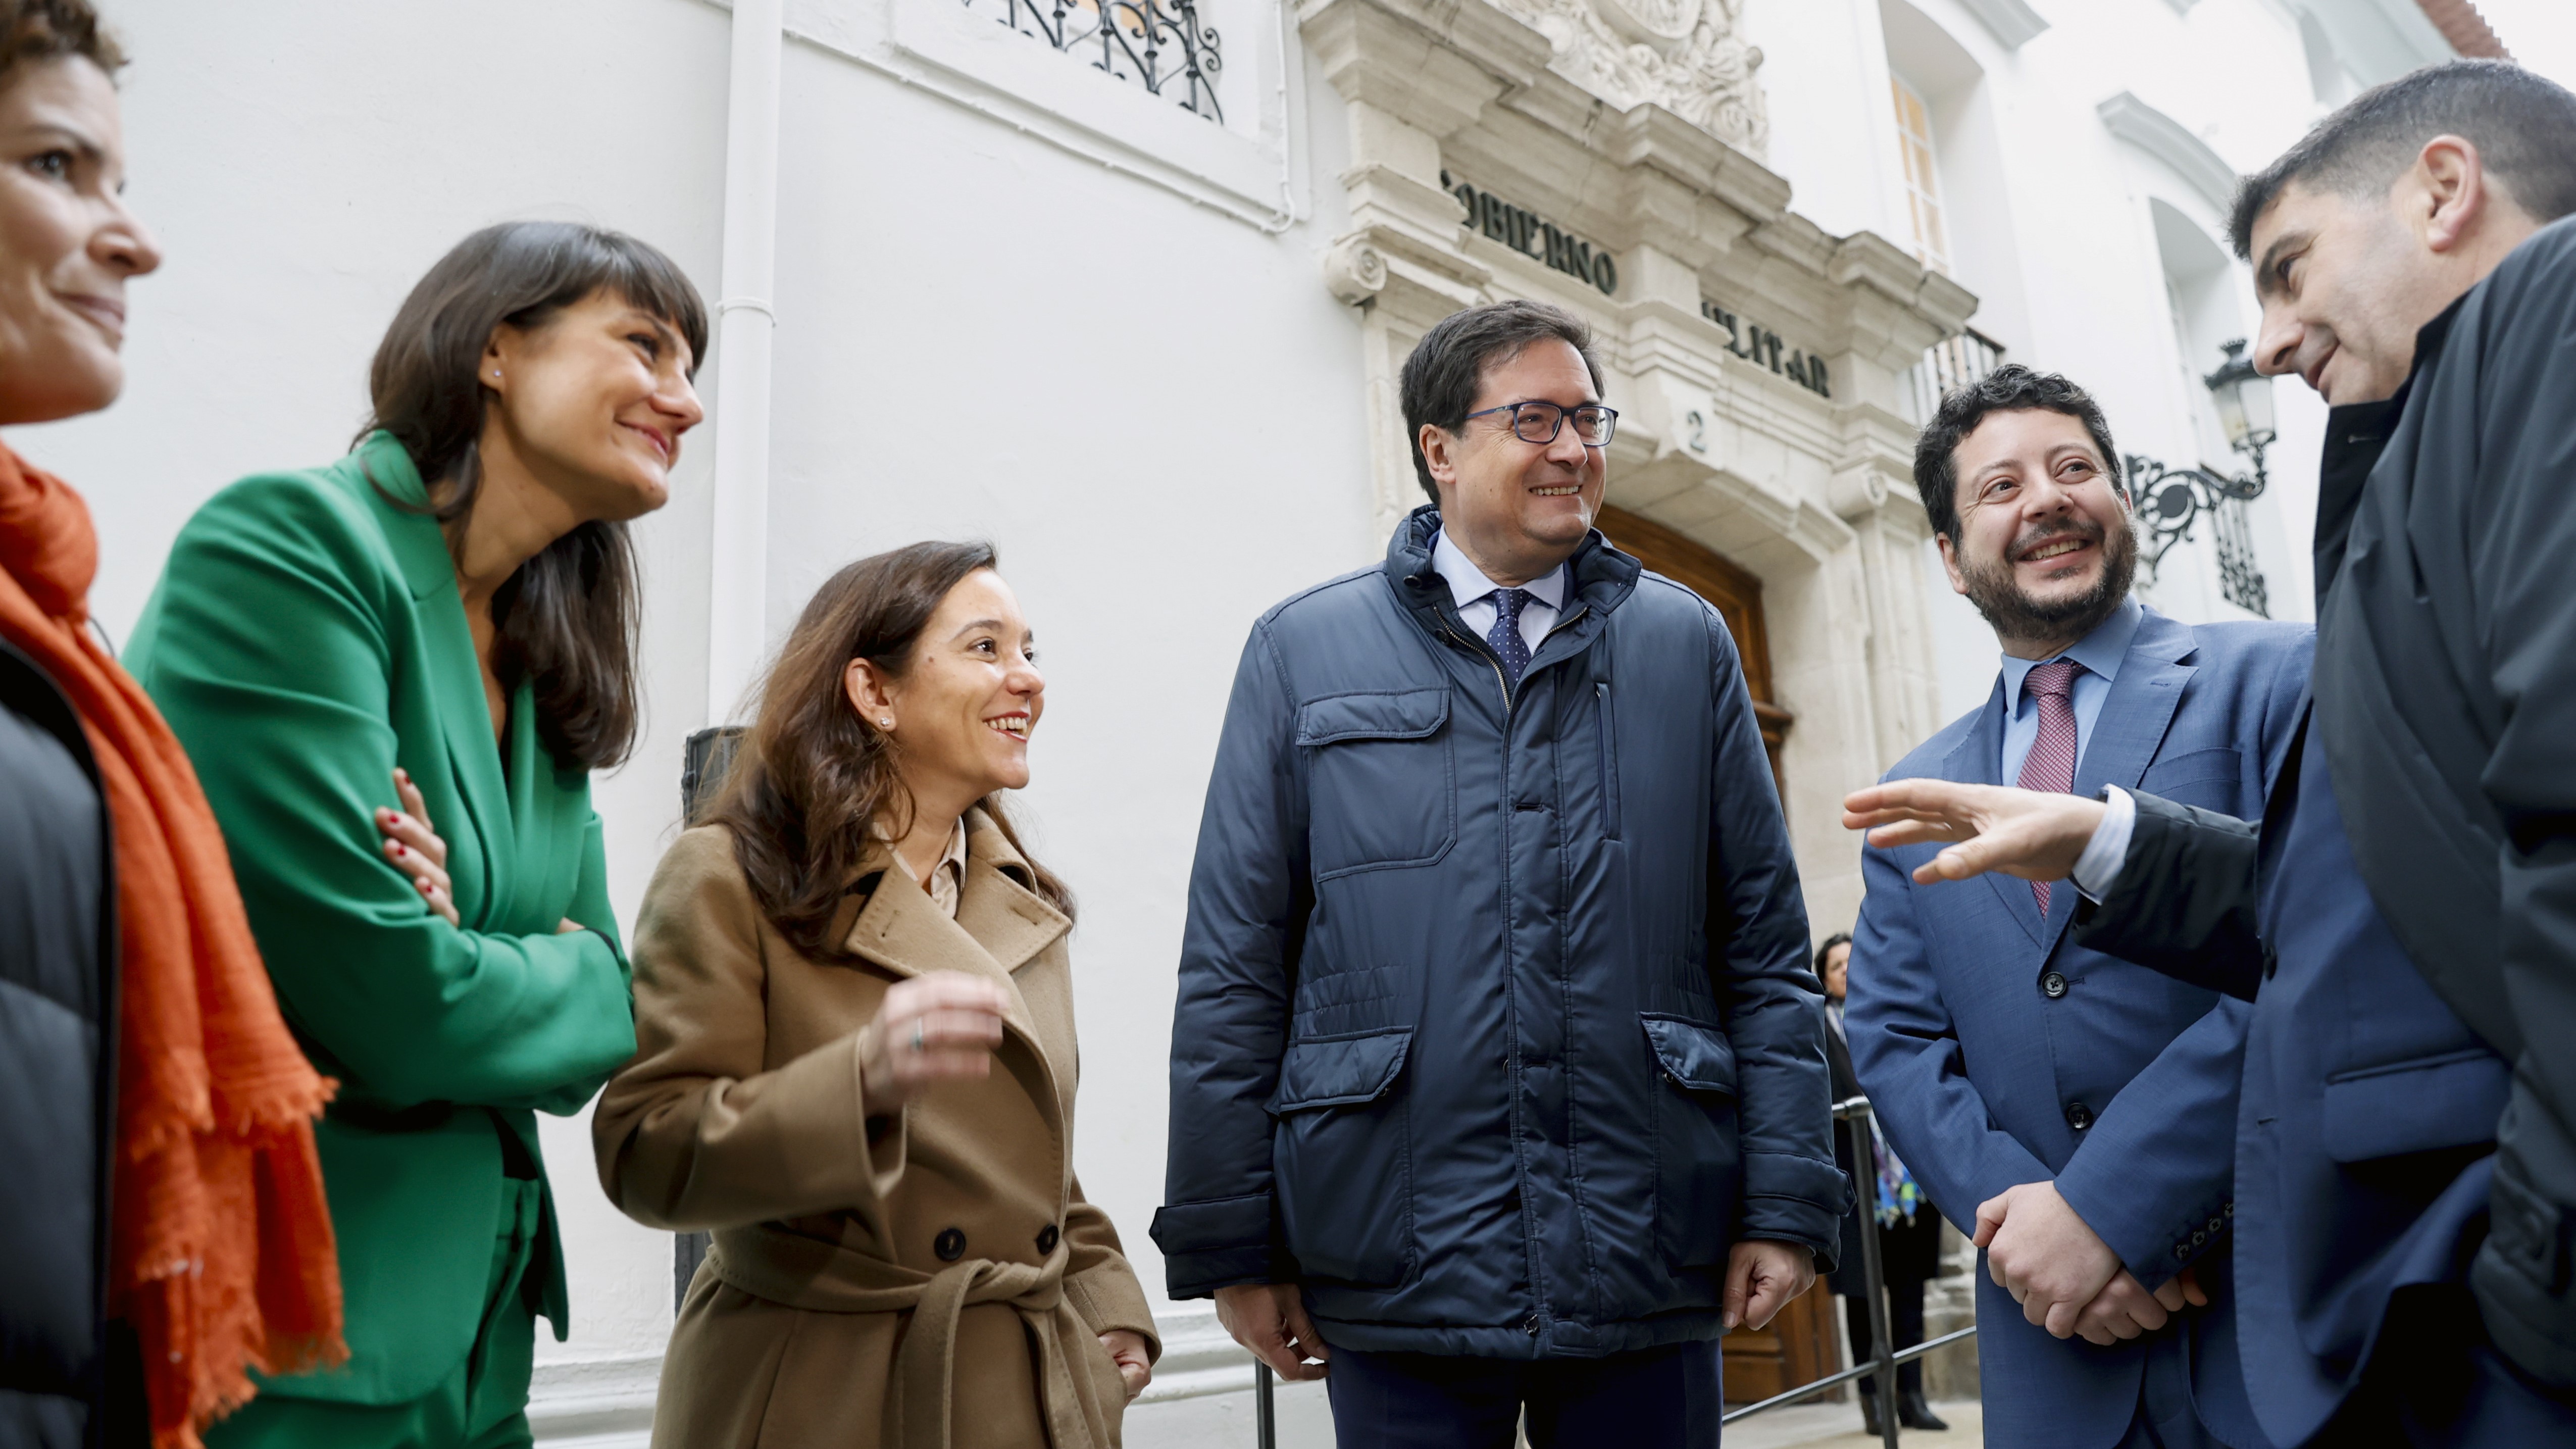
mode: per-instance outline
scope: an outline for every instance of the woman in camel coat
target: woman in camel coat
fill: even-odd
[[[985,546],[924,544],[859,562],[826,583],[791,636],[709,824],[682,834],[649,887],[633,945],[639,1054],[605,1090],[594,1123],[603,1187],[624,1212],[653,1227],[713,1230],[714,1245],[687,1293],[664,1365],[653,1444],[693,1449],[867,1443],[902,1449],[1109,1449],[1157,1350],[1146,1300],[1105,1214],[1085,1201],[1071,1168],[1076,1056],[1066,893],[1016,842],[995,792],[1026,783],[1026,737],[1043,704],[1026,630]]]

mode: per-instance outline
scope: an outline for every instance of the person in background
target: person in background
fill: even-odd
[[[707,334],[700,296],[668,257],[631,237],[576,224],[511,222],[472,234],[431,268],[396,313],[369,373],[374,420],[347,458],[322,468],[252,477],[221,491],[183,527],[131,646],[133,668],[198,762],[287,1020],[340,1090],[318,1132],[346,1280],[347,1364],[332,1371],[264,1377],[261,1397],[209,1436],[216,1447],[523,1445],[536,1314],[567,1330],[562,1254],[533,1113],[574,1114],[633,1048],[627,969],[611,910],[589,772],[625,759],[637,735],[636,578],[626,523],[663,505],[681,438],[703,416],[690,379]]]
[[[2237,1103],[2247,1012],[2211,989],[2192,989],[2068,938],[2076,892],[2006,880],[1963,890],[1920,887],[1910,875],[1928,847],[1863,850],[1864,901],[1855,933],[1846,1019],[1853,1063],[1886,1137],[1945,1211],[1984,1248],[1977,1315],[1985,1442],[1993,1449],[2168,1449],[2217,1444],[2256,1449],[2267,1443],[2242,1390],[2231,1288]],[[2088,795],[2105,786],[2153,789],[2218,810],[2257,810],[2291,743],[2308,678],[2314,633],[2303,624],[2245,621],[2183,625],[2132,597],[2137,545],[2109,426],[2094,398],[2066,378],[2009,363],[1944,398],[1918,438],[1914,474],[1951,584],[1992,626],[2001,662],[1990,697],[1908,754],[1886,778],[1968,781]]]
[[[1837,1161],[1857,1186],[1853,1206],[1845,1216],[1839,1265],[1828,1281],[1832,1291],[1843,1299],[1847,1334],[1855,1366],[1871,1359],[1873,1304],[1868,1294],[1859,1236],[1866,1223],[1875,1223],[1888,1306],[1890,1348],[1900,1351],[1924,1341],[1924,1286],[1939,1271],[1939,1218],[1872,1120],[1855,1134],[1855,1122],[1836,1125]],[[1844,1015],[1852,937],[1837,931],[1817,949],[1817,972],[1826,997],[1826,1053],[1835,1103],[1864,1095],[1852,1067]],[[1920,1358],[1898,1366],[1897,1412],[1902,1427],[1938,1432],[1949,1427],[1931,1409],[1922,1389],[1923,1365]],[[1867,1433],[1881,1432],[1874,1374],[1856,1381]],[[1866,1159],[1855,1151],[1855,1135],[1868,1142]]]
[[[86,600],[100,558],[88,506],[70,487],[0,447],[0,1080],[0,1246],[0,1443],[20,1449],[181,1442],[252,1393],[247,1366],[304,1367],[339,1355],[339,1282],[311,1124],[328,1093],[279,1018],[206,795],[163,717],[101,641]],[[45,422],[103,410],[120,394],[128,283],[160,265],[158,246],[121,199],[126,161],[114,75],[123,57],[85,0],[0,0],[0,425]]]
[[[2241,187],[2230,222],[2236,253],[2251,262],[2264,326],[2251,355],[2266,374],[2298,374],[2330,404],[2313,545],[2319,595],[2314,697],[2284,776],[2257,807],[2221,813],[2145,786],[2070,797],[1922,780],[1853,795],[1845,823],[1909,850],[1924,886],[1990,871],[2074,883],[2087,900],[2079,941],[2251,1003],[2235,1192],[2246,1388],[2277,1443],[2505,1446],[2576,1443],[2576,940],[2576,598],[2567,567],[2575,553],[2576,93],[2510,62],[2458,61],[2412,73],[2356,96]]]
[[[847,565],[808,604],[763,687],[756,721],[705,824],[680,835],[649,886],[635,941],[639,1052],[605,1091],[593,1127],[601,1182],[612,1202],[647,1226],[714,1232],[666,1351],[652,1440],[656,1446],[881,1444],[909,1449],[1113,1449],[1126,1403],[1145,1387],[1159,1346],[1145,1297],[1106,1214],[1085,1200],[1072,1164],[1077,1075],[1069,890],[1020,845],[1001,797],[1029,783],[1028,741],[1046,706],[1032,635],[986,544],[921,543]]]
[[[1174,1025],[1166,1202],[1154,1227],[1173,1297],[1212,1297],[1234,1338],[1291,1380],[1325,1377],[1344,1449],[1508,1449],[1525,1411],[1530,1443],[1713,1444],[1722,1407],[1718,1337],[1738,1323],[1761,1327],[1832,1261],[1849,1184],[1833,1163],[1821,1021],[1795,862],[1734,641],[1709,604],[1618,551],[1595,528],[1614,422],[1586,326],[1545,304],[1511,300],[1458,312],[1429,329],[1403,368],[1401,395],[1425,506],[1398,525],[1382,565],[1301,591],[1253,624],[1226,713],[1193,871]]]

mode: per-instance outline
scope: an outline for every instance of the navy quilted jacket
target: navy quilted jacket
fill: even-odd
[[[1766,1237],[1808,1246],[1829,1267],[1848,1184],[1831,1155],[1822,1021],[1795,865],[1734,643],[1711,607],[1593,535],[1575,555],[1566,610],[1508,699],[1497,660],[1465,627],[1429,559],[1440,519],[1424,507],[1399,527],[1384,565],[1304,591],[1258,620],[1241,661],[1202,820],[1176,1004],[1167,1199],[1152,1228],[1176,1299],[1250,1281],[1298,1281],[1327,1342],[1359,1350],[1582,1357],[1718,1335],[1723,1268],[1733,1241]]]

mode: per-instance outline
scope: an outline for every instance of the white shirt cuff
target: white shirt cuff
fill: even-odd
[[[2103,899],[2123,869],[2136,819],[2136,806],[2133,796],[2114,785],[2104,790],[2105,814],[2071,870],[2072,881],[2084,897],[2097,903]]]

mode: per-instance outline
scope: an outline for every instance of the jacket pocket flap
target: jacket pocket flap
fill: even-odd
[[[2325,1083],[2322,1105],[2322,1140],[2332,1161],[2351,1163],[2411,1153],[2473,1145],[2493,1139],[2510,1090],[2510,1070],[2502,1059],[2480,1047],[2339,1075]]]
[[[1433,735],[1445,724],[1449,709],[1449,692],[1445,687],[1401,691],[1338,695],[1310,701],[1298,709],[1297,744],[1310,747],[1354,739],[1421,739]]]
[[[1737,1086],[1735,1055],[1730,1040],[1716,1028],[1678,1017],[1643,1014],[1640,1021],[1664,1073],[1684,1089],[1735,1094]]]
[[[1408,1053],[1413,1028],[1406,1027],[1347,1037],[1292,1042],[1283,1055],[1278,1086],[1270,1109],[1275,1113],[1365,1103],[1382,1095],[1398,1077]]]

